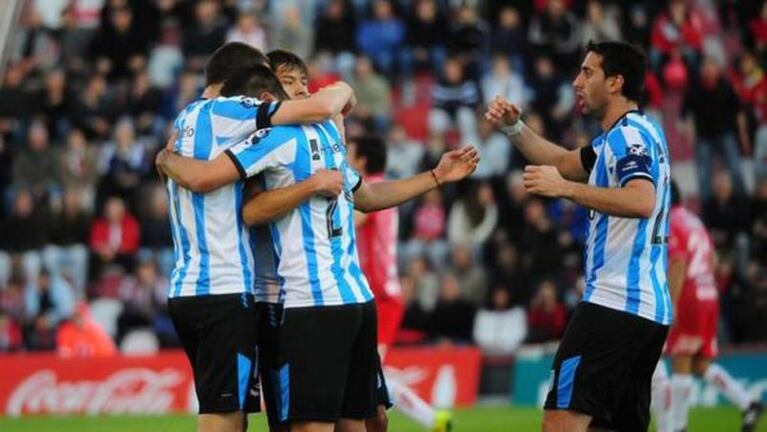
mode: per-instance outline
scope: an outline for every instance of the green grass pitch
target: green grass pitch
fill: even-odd
[[[186,415],[153,416],[52,417],[33,417],[17,419],[0,418],[0,431],[5,432],[144,432],[151,431],[174,432],[192,432],[196,430],[195,417]],[[540,431],[541,411],[534,409],[503,407],[477,407],[472,409],[456,411],[454,432],[513,432]],[[711,408],[707,409],[696,409],[691,412],[689,428],[689,432],[707,432],[738,431],[740,424],[740,413],[733,408]],[[424,429],[394,412],[391,417],[389,430],[393,432],[423,432]],[[257,415],[250,418],[250,431],[260,432],[266,430],[263,416]],[[767,420],[763,420],[757,429],[758,432],[767,432]]]

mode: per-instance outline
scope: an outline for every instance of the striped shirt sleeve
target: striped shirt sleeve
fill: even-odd
[[[607,136],[607,142],[614,155],[611,161],[611,171],[616,178],[618,184],[622,187],[626,185],[630,180],[640,178],[648,180],[655,184],[656,180],[652,174],[652,169],[653,163],[651,151],[651,145],[647,137],[640,133],[639,129],[629,126],[624,126],[614,130]]]
[[[246,140],[226,150],[225,153],[235,165],[242,179],[248,178],[260,173],[269,168],[291,163],[295,152],[289,152],[290,148],[295,146],[298,138],[297,133],[301,133],[300,127],[284,126],[280,126],[273,128],[261,129]]]

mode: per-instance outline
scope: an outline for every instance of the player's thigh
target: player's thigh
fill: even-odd
[[[280,412],[281,421],[290,421],[292,430],[295,422],[336,422],[341,415],[351,359],[351,350],[362,323],[362,314],[359,305],[343,305],[302,308],[286,308],[283,325],[280,331],[278,371],[276,371],[281,391],[277,399],[281,401]]]
[[[375,416],[379,402],[379,382],[383,385],[383,377],[380,358],[377,351],[377,313],[374,303],[361,304],[362,318],[361,326],[349,353],[351,357],[344,394],[344,401],[342,413],[342,417],[346,419],[365,419]]]
[[[198,419],[198,431],[203,432],[240,432],[244,430],[245,418],[244,414],[241,412],[232,412],[230,413],[213,413],[200,415]]]
[[[626,313],[587,303],[581,303],[576,309],[569,323],[554,359],[552,386],[547,396],[545,406],[547,410],[576,411],[607,422],[611,422],[619,408],[624,391],[631,382],[630,377],[636,360],[640,357],[642,347],[634,342],[644,338],[643,325],[650,322]]]
[[[676,374],[690,374],[692,371],[693,359],[693,355],[683,354],[678,355],[673,355],[671,358],[672,371]]]
[[[560,432],[564,431],[573,432],[587,432],[591,420],[591,416],[576,411],[562,410],[547,410],[544,411],[542,423],[542,432]]]
[[[667,327],[658,325],[649,325],[644,338],[637,338],[636,343],[642,346],[641,353],[633,365],[630,380],[626,387],[623,398],[611,424],[616,430],[628,432],[645,432],[650,424],[650,409],[652,385],[652,378],[662,351],[667,332]]]

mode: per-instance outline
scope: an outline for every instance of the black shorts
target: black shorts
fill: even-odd
[[[377,352],[377,322],[374,302],[362,304],[292,308],[286,308],[280,334],[278,367],[267,372],[269,385],[276,388],[273,410],[278,414],[279,423],[315,421],[334,423],[341,418],[366,419],[375,415],[377,404],[376,396],[379,362]]]
[[[651,379],[660,356],[668,331],[668,327],[634,315],[593,304],[582,302],[577,306],[569,323],[554,359],[552,385],[545,402],[545,410],[573,410],[593,416],[591,426],[626,432],[647,430],[650,420]]]
[[[273,426],[280,423],[280,408],[281,402],[279,374],[274,373],[279,369],[279,339],[283,316],[283,304],[267,303],[258,303],[259,312],[258,337],[259,371],[262,385],[262,394],[266,408],[269,424]]]
[[[194,297],[181,297],[168,299],[168,310],[178,335],[192,367],[200,414],[211,413],[225,413],[238,411],[251,412],[260,411],[260,396],[257,391],[257,359],[256,343],[258,316],[253,296],[248,294],[225,294]]]
[[[379,355],[376,356],[378,357],[377,362],[378,366],[377,371],[377,377],[376,400],[378,406],[383,405],[387,410],[391,408],[393,404],[388,388],[383,370],[382,360]]]

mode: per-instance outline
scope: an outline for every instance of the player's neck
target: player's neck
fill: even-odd
[[[624,98],[619,98],[607,104],[604,114],[601,119],[601,125],[603,130],[606,130],[610,128],[622,117],[628,112],[639,109],[637,103]]]
[[[200,96],[205,99],[210,99],[215,98],[220,96],[220,89],[222,88],[223,84],[211,84],[205,87],[203,94]]]

